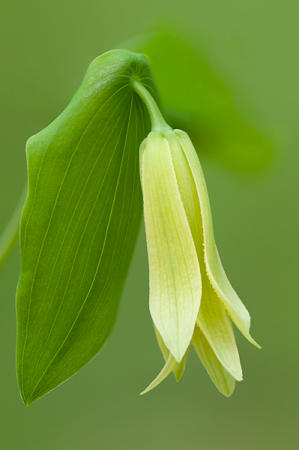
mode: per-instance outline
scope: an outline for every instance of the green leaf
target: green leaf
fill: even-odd
[[[273,144],[258,124],[251,120],[246,113],[246,105],[241,107],[236,100],[236,94],[233,90],[222,78],[206,56],[190,39],[171,30],[161,29],[154,32],[146,34],[127,43],[127,47],[142,52],[148,56],[162,102],[166,109],[165,114],[168,122],[175,128],[184,129],[191,137],[200,154],[216,160],[237,171],[252,173],[262,170],[269,165],[273,158],[274,152]]]
[[[27,146],[28,174],[28,194],[22,219],[20,236],[22,262],[17,297],[17,319],[18,325],[17,358],[18,381],[22,396],[27,405],[69,378],[91,359],[101,348],[112,329],[116,316],[120,297],[134,247],[141,218],[142,203],[139,176],[139,146],[149,129],[147,113],[140,99],[131,86],[133,79],[137,79],[153,92],[154,90],[148,65],[144,57],[124,50],[114,50],[97,58],[92,62],[78,91],[61,115],[46,128],[29,139]]]

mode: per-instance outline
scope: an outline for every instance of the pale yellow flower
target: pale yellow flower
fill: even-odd
[[[189,137],[184,131],[171,129],[162,118],[153,100],[144,89],[140,94],[147,104],[151,115],[153,130],[140,146],[140,170],[144,204],[144,212],[150,276],[150,311],[154,324],[159,345],[165,360],[165,365],[159,374],[143,393],[147,392],[155,387],[173,371],[178,381],[183,373],[188,349],[192,344],[211,378],[221,393],[228,396],[234,391],[235,381],[242,381],[242,370],[231,321],[236,325],[244,336],[253,344],[258,346],[249,333],[250,315],[229,282],[224,270],[215,244],[210,204],[204,176],[197,154]]]

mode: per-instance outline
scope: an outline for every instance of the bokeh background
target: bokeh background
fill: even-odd
[[[298,286],[299,212],[298,208],[299,126],[298,0],[253,0],[246,2],[235,0],[185,1],[87,0],[16,1],[2,0],[0,20],[0,125],[1,135],[0,158],[0,229],[4,226],[25,183],[24,141],[29,136],[43,127],[61,111],[78,85],[91,58],[160,22],[175,23],[190,34],[210,59],[273,142],[276,152],[270,164],[258,173],[241,173],[209,158],[203,160],[212,202],[218,246],[231,281],[250,310],[253,321],[253,334],[263,347],[262,351],[255,350],[242,337],[238,337],[245,378],[231,399],[225,399],[217,392],[195,356],[189,358],[185,375],[178,386],[171,377],[151,394],[140,398],[138,394],[161,367],[162,359],[155,341],[148,309],[148,281],[144,229],[140,234],[114,331],[100,354],[76,376],[59,388],[26,409],[18,394],[15,373],[15,291],[18,274],[19,257],[17,249],[0,272],[0,356],[0,448],[4,450],[179,450],[294,450],[299,448],[299,399],[298,390],[299,368],[299,309]]]

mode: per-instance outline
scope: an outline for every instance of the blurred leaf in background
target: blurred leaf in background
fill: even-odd
[[[274,150],[272,142],[254,122],[247,117],[246,109],[238,104],[232,91],[206,57],[197,46],[193,44],[192,39],[174,29],[161,28],[125,43],[128,47],[141,52],[148,56],[153,74],[168,120],[173,127],[183,129],[189,133],[200,155],[215,159],[225,165],[237,171],[251,173],[260,171],[267,167],[273,158]]]

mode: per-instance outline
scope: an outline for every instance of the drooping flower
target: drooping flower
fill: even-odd
[[[220,392],[227,396],[232,394],[236,381],[242,381],[242,371],[232,325],[232,321],[251,343],[258,346],[249,333],[250,315],[229,282],[224,270],[215,244],[210,204],[205,180],[197,154],[189,137],[184,131],[171,129],[153,108],[153,102],[151,98],[149,108],[152,112],[153,129],[140,146],[140,170],[144,204],[144,212],[150,275],[150,312],[153,320],[158,342],[165,361],[163,369],[143,393],[147,392],[155,387],[173,371],[178,381],[182,376],[188,351],[192,344],[211,378]],[[146,93],[146,102],[150,101]]]

